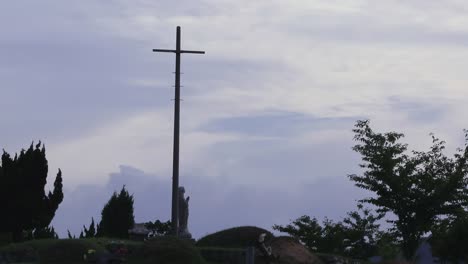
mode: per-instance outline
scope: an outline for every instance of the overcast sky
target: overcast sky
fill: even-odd
[[[152,53],[152,48],[175,49],[175,26],[182,27],[182,49],[205,50],[205,55],[183,54],[182,59],[182,86],[180,181],[190,198],[189,229],[196,238],[221,229],[241,225],[257,225],[270,230],[273,224],[286,224],[304,214],[338,220],[355,207],[355,200],[367,195],[346,179],[348,174],[359,173],[360,157],[350,149],[354,145],[352,129],[357,119],[370,119],[372,128],[379,132],[393,131],[404,132],[411,149],[426,150],[431,143],[430,132],[447,141],[448,155],[463,144],[463,128],[467,128],[468,94],[468,2],[459,0],[416,0],[412,1],[388,0],[284,0],[253,1],[202,0],[158,1],[143,0],[73,1],[50,0],[36,1],[15,0],[0,2],[0,147],[11,153],[19,152],[33,141],[41,140],[46,144],[50,184],[59,168],[63,171],[65,198],[52,222],[62,236],[68,229],[78,234],[83,224],[89,224],[91,218],[100,219],[100,210],[113,192],[125,184],[135,200],[135,217],[137,222],[169,219],[172,164],[174,54]]]

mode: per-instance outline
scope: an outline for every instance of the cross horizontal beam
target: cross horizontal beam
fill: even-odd
[[[184,50],[176,51],[178,50],[161,49],[153,49],[153,52],[163,52],[180,53],[184,53],[201,54],[205,54],[205,52],[203,51],[198,51]]]

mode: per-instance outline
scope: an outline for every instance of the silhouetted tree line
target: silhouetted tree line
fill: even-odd
[[[104,206],[101,212],[101,221],[96,225],[93,217],[89,226],[83,226],[83,230],[79,233],[79,238],[107,237],[128,239],[128,230],[132,228],[135,224],[134,220],[133,205],[134,204],[133,195],[130,195],[124,185],[118,195],[115,191],[109,200]],[[72,235],[68,230],[68,238],[76,238],[76,236]]]
[[[1,206],[0,233],[9,233],[14,241],[20,241],[24,239],[58,238],[57,234],[50,224],[60,203],[64,200],[61,169],[59,169],[54,182],[54,189],[47,193],[44,189],[47,181],[48,163],[46,156],[45,146],[40,142],[34,146],[33,142],[27,150],[23,150],[13,158],[4,150],[1,157],[0,170],[0,202]],[[99,236],[105,237],[128,238],[128,230],[134,226],[133,203],[133,196],[128,193],[124,186],[119,193],[115,192],[104,206],[101,215],[101,220],[96,226],[93,218],[89,227],[84,226],[79,238],[89,238]],[[163,233],[168,224],[157,221],[153,223],[149,222],[150,227]],[[75,238],[68,230],[68,238]]]
[[[105,237],[122,238],[129,238],[128,230],[132,228],[135,224],[134,220],[133,207],[134,202],[133,195],[130,195],[124,185],[118,195],[116,191],[105,205],[101,213],[101,220],[96,226],[93,217],[89,226],[83,226],[83,230],[79,233],[79,238]],[[159,220],[155,220],[157,221],[145,223],[145,227],[152,231],[154,235],[166,235],[170,233],[171,227],[171,221],[163,222]],[[68,238],[75,238],[69,231],[68,232]]]
[[[334,223],[326,219],[321,226],[316,219],[308,216],[302,216],[286,226],[274,225],[274,229],[288,233],[298,238],[311,249],[326,253],[336,253],[361,258],[366,258],[373,255],[394,256],[399,251],[408,259],[412,258],[423,236],[433,234],[430,240],[435,254],[444,259],[468,259],[468,227],[467,223],[468,193],[468,132],[465,131],[465,148],[459,148],[452,159],[444,155],[445,143],[431,134],[433,143],[428,152],[413,151],[408,155],[407,144],[398,141],[405,136],[398,132],[376,133],[370,128],[369,121],[357,121],[354,131],[354,139],[358,142],[352,149],[362,155],[363,163],[359,166],[364,169],[363,175],[352,174],[347,177],[358,187],[373,192],[374,196],[359,201],[358,206],[361,211],[364,203],[376,207],[376,217],[366,208],[361,216],[358,212],[352,212],[341,222]],[[381,231],[375,222],[389,213],[393,213],[397,220],[386,220],[393,226],[389,230]]]

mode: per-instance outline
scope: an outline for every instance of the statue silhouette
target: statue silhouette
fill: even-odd
[[[188,223],[189,209],[189,205],[188,203],[190,199],[189,195],[186,199],[185,196],[184,198],[185,190],[183,186],[179,187],[179,200],[178,204],[179,208],[179,235],[182,237],[187,237],[191,238],[191,234],[188,230]]]

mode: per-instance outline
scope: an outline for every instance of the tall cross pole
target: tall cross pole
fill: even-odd
[[[171,217],[172,227],[172,231],[175,236],[179,236],[179,230],[178,221],[179,217],[178,206],[178,199],[179,177],[179,156],[180,114],[180,58],[182,53],[205,54],[205,51],[201,51],[181,50],[181,30],[180,26],[177,26],[176,39],[176,50],[160,49],[153,49],[153,52],[168,52],[176,54],[175,73],[175,92],[174,125],[174,134],[173,157],[173,167],[172,190],[172,213]]]

